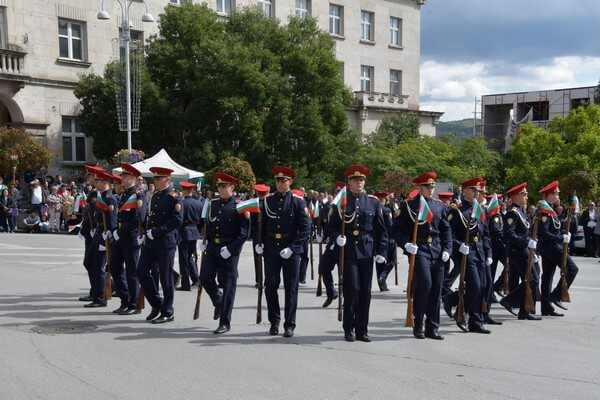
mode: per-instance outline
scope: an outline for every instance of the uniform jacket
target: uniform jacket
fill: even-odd
[[[461,255],[458,250],[460,246],[464,242],[468,225],[469,233],[469,244],[470,248],[469,259],[485,262],[486,258],[492,258],[492,252],[487,224],[483,221],[474,221],[470,218],[473,208],[473,203],[463,199],[462,205],[458,208],[450,210],[449,218],[452,231],[453,241],[453,254],[457,256]]]
[[[550,258],[554,258],[557,263],[561,260],[557,259],[561,256],[563,247],[563,235],[564,229],[559,218],[551,215],[542,215],[538,224],[538,240],[537,249],[541,254]]]
[[[238,202],[233,196],[226,200],[218,199],[212,200],[210,204],[208,225],[207,232],[207,252],[214,254],[219,254],[222,247],[226,246],[229,251],[232,255],[239,255],[243,245],[250,235],[250,219],[243,214],[239,214],[236,208]]]
[[[179,229],[179,233],[182,241],[192,241],[200,239],[199,226],[201,218],[203,205],[201,201],[190,195],[181,200],[182,206],[182,223]]]
[[[137,246],[137,237],[143,234],[140,230],[141,221],[144,219],[146,210],[143,204],[145,196],[133,186],[127,189],[119,195],[117,218],[117,232],[119,239],[118,244],[126,246]],[[125,210],[121,210],[121,208],[131,196],[135,196],[138,205],[141,200],[142,204],[142,207],[136,208]]]
[[[504,220],[504,238],[507,250],[507,254],[510,256],[516,256],[527,257],[528,253],[527,247],[530,236],[529,235],[529,231],[530,225],[527,216],[520,205],[514,204],[507,210]]]
[[[304,243],[309,240],[310,230],[310,218],[308,214],[308,210],[304,199],[294,196],[289,190],[283,194],[277,192],[265,198],[262,214],[262,241],[265,247],[265,254],[277,254],[287,246],[297,255],[304,253]]]
[[[106,230],[111,232],[117,227],[117,200],[110,190],[106,190],[100,193],[97,193],[97,197],[102,196],[102,198],[109,208],[109,211],[102,211],[96,206],[93,208],[94,212],[94,217],[93,219],[95,227],[95,234],[92,239],[94,244],[104,244],[104,240],[102,237],[102,232],[104,232],[104,217],[106,220]]]
[[[176,247],[180,240],[178,229],[182,222],[183,217],[180,199],[172,189],[166,188],[161,191],[154,192],[147,206],[147,211],[145,228],[147,232],[151,230],[154,240],[146,238],[144,246],[160,248],[169,248]]]

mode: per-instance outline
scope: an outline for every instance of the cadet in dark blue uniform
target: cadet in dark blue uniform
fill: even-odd
[[[465,312],[469,314],[468,328],[457,321],[457,326],[462,330],[477,333],[490,334],[489,330],[484,327],[484,317],[482,311],[482,303],[485,298],[484,291],[487,276],[486,269],[492,262],[492,257],[488,231],[485,222],[478,219],[471,219],[473,208],[479,204],[477,198],[483,178],[477,177],[462,183],[463,195],[463,201],[460,208],[451,210],[448,217],[451,227],[453,239],[453,264],[460,267],[463,256],[467,256],[467,262],[464,279],[465,283],[464,306]],[[450,293],[444,299],[444,306],[449,308],[458,305],[458,293]],[[469,232],[469,243],[464,243],[467,228]]]
[[[202,204],[200,200],[196,199],[192,196],[192,192],[197,184],[186,182],[181,182],[180,185],[183,195],[182,204],[183,222],[179,229],[181,241],[178,246],[178,251],[179,269],[181,277],[181,286],[175,290],[190,291],[192,286],[196,286],[199,280],[198,269],[195,258],[197,241],[200,238],[198,226],[200,222],[202,211]]]
[[[541,255],[542,261],[541,294],[541,311],[543,316],[563,316],[564,314],[556,312],[551,303],[558,305],[562,308],[564,308],[560,302],[561,298],[561,280],[552,291],[553,278],[556,267],[561,268],[563,253],[563,243],[569,243],[571,239],[571,232],[565,232],[560,220],[554,212],[548,212],[545,208],[539,207],[542,214],[538,229],[538,242],[537,249]],[[543,195],[545,202],[551,206],[559,202],[559,181],[554,181],[543,188],[539,192]],[[571,257],[567,254],[567,274],[566,278],[567,286],[570,287],[578,272],[578,268]]]
[[[255,271],[255,288],[259,286],[259,268],[261,268],[260,259],[264,256],[256,253],[256,245],[261,244],[261,239],[262,238],[258,237],[259,232],[258,227],[259,217],[260,213],[251,213],[251,225],[252,247]],[[268,196],[270,191],[270,187],[266,185],[262,184],[257,184],[253,187],[256,193],[259,200],[259,206],[262,212],[264,205],[264,199]],[[260,284],[264,284],[264,282]]]
[[[388,204],[388,199],[391,193],[379,191],[374,193],[380,202],[382,208],[384,221],[388,235],[388,245],[385,257],[387,262],[385,263],[376,263],[376,268],[377,280],[380,291],[389,291],[386,280],[389,274],[394,268],[397,262],[396,253],[396,243],[391,232],[393,223],[393,210]]]
[[[112,277],[116,287],[116,291],[121,300],[121,306],[112,312],[124,315],[139,314],[140,310],[137,307],[139,288],[136,269],[139,258],[141,239],[140,241],[142,223],[145,213],[143,200],[144,196],[137,188],[135,184],[137,177],[141,176],[141,172],[129,164],[121,163],[122,170],[121,181],[123,189],[118,202],[117,227],[112,231],[113,245],[110,252],[111,258],[109,263]]]
[[[308,266],[310,261],[310,251],[309,253],[310,238],[313,233],[314,228],[312,216],[311,218],[309,213],[309,230],[310,232],[309,237],[303,244],[303,250],[300,256],[299,281],[299,283],[303,285],[306,284],[306,279]],[[303,199],[308,206],[306,199],[304,189],[292,189],[291,191],[294,196],[298,197]]]
[[[490,236],[492,251],[492,262],[491,269],[492,279],[495,279],[492,288],[492,293],[488,294],[489,301],[493,301],[494,297],[493,293],[495,292],[501,295],[505,295],[502,293],[504,276],[504,270],[507,258],[506,247],[503,236],[503,229],[504,223],[502,213],[499,211],[488,218],[488,228]],[[497,278],[496,277],[498,270],[498,263],[502,264],[504,268],[500,272]],[[491,201],[492,196],[486,196],[487,202]],[[499,194],[497,195],[499,202],[503,195]]]
[[[100,169],[96,174],[95,181],[97,192],[94,211],[94,222],[96,227],[90,245],[90,251],[92,258],[91,272],[92,278],[92,290],[91,292],[92,302],[83,306],[88,308],[101,307],[106,307],[107,303],[103,296],[107,273],[106,270],[106,251],[105,242],[116,225],[116,211],[117,201],[110,190],[109,183],[113,179],[112,175]],[[106,229],[104,229],[104,222],[106,222]]]
[[[440,301],[444,272],[444,263],[449,260],[452,250],[452,237],[446,209],[442,202],[435,200],[432,196],[435,189],[435,180],[438,175],[434,172],[428,172],[412,180],[415,184],[419,185],[418,194],[411,199],[402,203],[399,216],[394,220],[393,232],[397,243],[403,247],[406,253],[415,255],[413,290],[414,297],[413,308],[414,322],[413,335],[419,339],[429,338],[439,340],[444,338],[438,331],[440,323]],[[433,214],[433,219],[429,222],[416,222],[422,195]],[[412,245],[412,234],[415,223],[418,223],[416,244]],[[425,330],[422,329],[425,322]]]
[[[224,173],[216,172],[214,176],[217,183],[219,198],[211,202],[209,207],[206,248],[203,255],[200,273],[200,283],[210,297],[215,307],[214,319],[219,319],[219,326],[213,333],[220,334],[228,332],[231,326],[231,316],[235,297],[237,281],[239,256],[245,242],[250,235],[250,212],[239,214],[236,208],[237,202],[233,195],[234,186],[238,179]],[[222,293],[219,288],[223,289]]]
[[[279,324],[281,320],[279,300],[277,291],[280,284],[282,270],[285,293],[284,322],[284,337],[292,337],[296,326],[296,315],[298,296],[300,256],[304,250],[304,242],[308,240],[310,233],[310,219],[304,199],[295,196],[289,191],[296,171],[283,166],[276,166],[272,170],[276,180],[276,193],[266,198],[262,215],[262,245],[257,245],[255,249],[258,254],[264,254],[265,268],[265,293],[267,304],[269,321],[271,326],[268,334],[277,335],[279,331]]]
[[[521,283],[505,297],[500,300],[500,304],[511,313],[514,314],[513,307],[520,307],[518,318],[522,320],[540,320],[541,318],[534,315],[525,309],[524,305],[525,301],[525,285],[530,284],[533,296],[532,295],[535,306],[536,291],[539,281],[539,277],[536,269],[533,265],[531,269],[532,277],[531,282],[527,283],[526,278],[528,255],[528,250],[531,249],[535,250],[537,246],[537,241],[532,239],[529,232],[530,224],[523,208],[527,203],[527,181],[512,188],[505,193],[512,198],[512,205],[507,212],[504,223],[504,237],[511,267],[517,271],[521,279]]]
[[[386,263],[385,255],[387,251],[388,237],[381,206],[376,197],[367,195],[364,191],[365,180],[369,173],[369,169],[362,165],[356,165],[346,168],[345,173],[347,180],[347,202],[342,212],[335,204],[330,210],[327,231],[328,237],[336,237],[337,246],[344,247],[343,281],[342,285],[343,295],[343,327],[346,341],[359,340],[365,342],[371,342],[368,332],[368,327],[374,257],[376,263]]]
[[[174,279],[173,268],[175,252],[180,239],[178,231],[183,219],[180,199],[170,186],[171,182],[170,178],[173,170],[160,167],[151,167],[150,170],[154,176],[155,191],[148,204],[145,227],[146,234],[137,269],[138,278],[143,288],[145,296],[152,307],[152,311],[145,319],[154,323],[163,323],[173,321],[174,317],[173,301],[174,297]],[[163,293],[162,298],[158,291],[158,283],[154,278],[158,274]]]
[[[95,174],[100,168],[93,166],[87,165],[85,166],[87,173],[87,183],[92,186],[92,190],[87,194],[85,207],[82,210],[82,221],[80,230],[78,234],[79,237],[85,239],[83,264],[87,272],[90,283],[90,290],[87,296],[80,297],[79,301],[91,302],[94,299],[91,297],[92,289],[92,276],[93,252],[90,251],[91,247],[91,243],[95,227],[95,223],[93,219],[95,206],[95,201],[97,194],[95,187]]]

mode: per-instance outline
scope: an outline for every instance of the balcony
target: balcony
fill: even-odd
[[[26,53],[20,51],[4,49],[0,49],[0,74],[17,75],[24,76],[24,62]]]
[[[359,108],[367,107],[372,108],[395,110],[408,110],[408,102],[406,101],[409,96],[407,95],[396,95],[387,93],[369,92],[358,91],[354,93]]]

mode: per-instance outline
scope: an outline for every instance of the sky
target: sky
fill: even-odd
[[[441,121],[447,121],[473,117],[475,108],[475,98],[480,99],[481,95],[539,90],[545,90],[597,85],[600,78],[600,0],[429,0],[421,7],[421,63],[420,82],[422,110],[445,112]]]

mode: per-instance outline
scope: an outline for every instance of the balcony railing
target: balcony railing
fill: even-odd
[[[5,49],[0,49],[0,74],[20,75],[24,74],[24,61],[26,53],[18,51]]]

